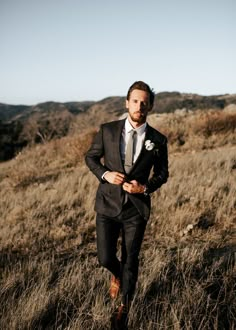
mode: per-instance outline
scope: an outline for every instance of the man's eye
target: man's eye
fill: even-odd
[[[143,102],[141,104],[142,107],[147,107],[147,103]]]

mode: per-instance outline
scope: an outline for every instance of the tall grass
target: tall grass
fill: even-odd
[[[189,112],[184,110],[180,110],[175,113],[169,114],[163,114],[159,115],[155,114],[149,117],[150,122],[160,130],[167,135],[172,151],[183,151],[187,152],[195,150],[218,148],[227,145],[235,145],[236,141],[236,137],[235,133],[236,127],[236,113],[227,111],[227,107],[224,111],[209,110],[209,111],[198,110],[194,112]]]
[[[96,179],[88,170],[83,161],[83,155],[90,143],[93,134],[71,136],[39,146],[26,149],[13,160],[0,165],[0,268],[0,328],[8,330],[23,329],[69,329],[74,330],[101,329],[110,329],[110,315],[116,304],[111,302],[108,293],[110,279],[107,271],[99,267],[96,256],[95,215],[93,209],[97,183]],[[236,326],[236,275],[235,271],[236,237],[235,186],[236,150],[230,124],[227,131],[213,133],[218,136],[218,140],[207,149],[202,145],[188,143],[192,137],[196,139],[205,135],[197,130],[188,134],[188,140],[181,146],[170,139],[170,177],[168,183],[152,196],[153,208],[146,232],[140,257],[140,270],[136,293],[131,308],[129,319],[129,329],[151,330],[158,329],[228,329],[233,330]],[[181,117],[183,127],[191,117]],[[172,120],[170,114],[167,120]],[[185,230],[190,225],[191,230]],[[169,127],[169,134],[173,128]]]

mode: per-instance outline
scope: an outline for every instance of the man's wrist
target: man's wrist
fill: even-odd
[[[105,175],[111,171],[105,171],[102,176],[102,178],[101,176],[102,180],[107,181],[105,178]]]

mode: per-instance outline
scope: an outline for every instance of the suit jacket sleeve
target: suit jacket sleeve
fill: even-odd
[[[96,135],[92,143],[90,148],[86,154],[85,159],[85,161],[88,167],[99,180],[99,181],[103,182],[102,177],[102,176],[107,170],[107,168],[102,164],[101,160],[104,155],[103,133],[103,127],[102,125],[99,131]]]
[[[155,155],[153,167],[153,172],[146,185],[150,194],[162,186],[162,184],[166,183],[169,175],[168,168],[168,158],[167,141],[166,137],[163,136],[163,140],[162,141],[159,145],[158,151],[155,151]]]

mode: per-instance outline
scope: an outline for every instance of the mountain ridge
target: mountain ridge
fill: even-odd
[[[96,106],[96,108],[105,104],[107,109],[110,104],[115,112],[124,110],[125,100],[125,96],[110,96],[97,101],[74,101],[68,102],[48,101],[39,103],[32,105],[26,105],[22,104],[18,105],[5,104],[0,102],[0,121],[11,121],[16,119],[18,120],[25,119],[23,113],[31,114],[37,111],[53,111],[61,109],[66,109],[70,112],[76,114],[90,110],[90,108]],[[187,108],[191,110],[208,108],[211,107],[221,109],[230,104],[231,103],[236,104],[236,94],[225,94],[205,96],[193,93],[182,93],[174,91],[175,92],[161,92],[156,94],[153,112],[158,112],[163,113],[168,112],[172,112],[178,108]]]
[[[31,105],[12,105],[0,103],[0,161],[4,161],[12,158],[23,148],[29,144],[45,142],[55,138],[59,138],[78,131],[82,131],[85,129],[98,127],[101,123],[118,119],[126,112],[125,105],[125,96],[110,96],[98,101],[93,101],[67,102],[63,103],[54,101],[49,101],[30,106]],[[192,111],[213,109],[216,110],[221,110],[232,104],[236,106],[236,94],[230,94],[206,96],[191,93],[169,92],[156,93],[155,101],[152,114],[161,113],[172,113],[178,110]]]

